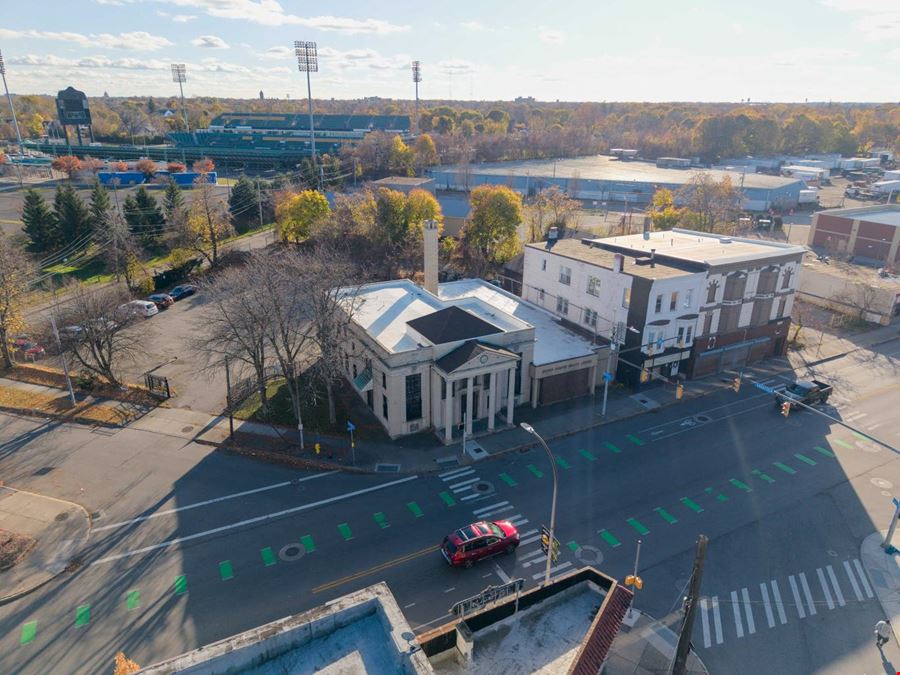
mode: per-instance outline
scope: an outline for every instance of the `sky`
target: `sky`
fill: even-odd
[[[371,96],[410,99],[415,95],[409,66],[414,58],[422,63],[421,99],[492,100],[529,96],[545,101],[897,101],[900,97],[900,0],[661,0],[457,1],[438,3],[401,0],[321,2],[285,0],[40,0],[40,11],[24,0],[3,0],[0,40],[10,90],[15,93],[53,93],[70,85],[89,94],[170,96],[179,92],[169,70],[172,62],[187,64],[186,96],[256,97],[261,89],[268,98],[305,98],[306,78],[297,72],[293,40],[317,42],[320,70],[312,75],[313,97],[348,99]]]

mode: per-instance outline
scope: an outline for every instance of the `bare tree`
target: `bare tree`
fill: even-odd
[[[14,245],[7,236],[0,233],[0,345],[4,367],[10,368],[14,365],[10,349],[10,337],[22,327],[21,302],[29,287],[29,280],[33,273],[33,267],[24,252]]]
[[[880,291],[878,287],[862,283],[847,283],[845,291],[835,294],[832,298],[832,302],[840,306],[844,311],[851,310],[854,314],[854,320],[860,323],[871,321],[866,317],[871,313],[880,313],[878,308]]]
[[[74,286],[69,303],[54,317],[59,327],[63,346],[85,370],[101,377],[111,384],[121,386],[119,371],[122,361],[133,360],[141,351],[142,330],[130,328],[130,324],[141,320],[118,309],[129,297],[127,291],[120,287],[110,287],[98,290],[91,290],[79,284]]]
[[[682,223],[694,229],[706,232],[712,232],[727,225],[733,225],[739,212],[742,199],[741,190],[734,187],[728,175],[718,183],[707,174],[697,173],[689,181],[675,192],[675,202],[684,208],[682,212]]]

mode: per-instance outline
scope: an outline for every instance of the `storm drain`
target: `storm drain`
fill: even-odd
[[[399,472],[400,468],[400,464],[396,464],[378,463],[375,467],[375,471],[381,473],[395,473]]]
[[[473,491],[484,494],[490,493],[494,491],[494,487],[493,484],[487,481],[479,481],[472,486]]]
[[[694,416],[694,418],[697,422],[702,423],[707,423],[713,421],[711,420],[713,419],[706,415],[698,415]]]
[[[61,522],[66,520],[70,517],[68,512],[63,512],[56,515],[55,519],[56,521]]]
[[[298,543],[291,543],[281,548],[278,555],[283,561],[288,562],[297,560],[302,557],[306,552],[304,547]]]
[[[34,471],[32,475],[37,476],[41,476],[46,475],[53,471],[56,467],[43,467]]]

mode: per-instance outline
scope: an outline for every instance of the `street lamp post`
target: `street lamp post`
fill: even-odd
[[[544,582],[544,586],[549,585],[551,567],[553,555],[553,548],[555,540],[555,521],[557,497],[558,479],[556,465],[554,458],[548,446],[544,440],[529,423],[521,422],[520,427],[537,438],[547,454],[551,467],[553,478],[553,490],[549,531],[549,537]]]

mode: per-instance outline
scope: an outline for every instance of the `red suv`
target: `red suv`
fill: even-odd
[[[445,537],[441,547],[442,554],[449,564],[455,567],[462,566],[469,568],[477,561],[503,552],[512,553],[519,544],[519,535],[515,526],[508,521],[481,521],[462,528]]]

